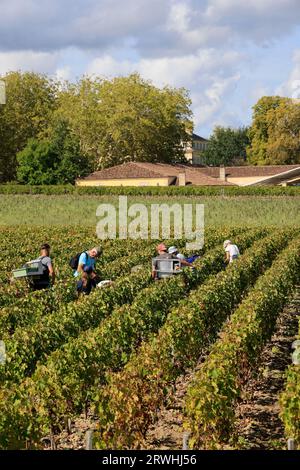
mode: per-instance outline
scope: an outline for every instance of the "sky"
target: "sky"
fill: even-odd
[[[137,72],[157,86],[185,87],[190,93],[196,133],[208,138],[216,125],[237,127],[250,124],[253,106],[261,96],[278,94],[284,96],[300,98],[300,0],[0,0],[0,76],[11,70],[33,71],[44,73],[62,79],[74,81],[83,75],[113,77]]]

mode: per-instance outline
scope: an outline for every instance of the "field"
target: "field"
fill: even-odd
[[[0,339],[5,343],[6,361],[0,364],[0,449],[81,448],[84,444],[84,429],[94,429],[93,446],[100,449],[174,448],[181,445],[182,435],[186,431],[189,449],[225,449],[260,448],[245,438],[243,417],[237,415],[258,373],[263,354],[273,349],[271,337],[277,330],[279,319],[289,322],[290,315],[286,314],[300,280],[299,198],[197,198],[197,202],[205,202],[206,219],[205,244],[194,270],[185,269],[183,273],[163,281],[153,282],[150,275],[151,262],[158,240],[102,240],[103,256],[97,266],[102,279],[111,279],[115,282],[108,288],[95,290],[90,296],[77,298],[69,260],[73,254],[99,243],[95,235],[95,208],[104,199],[94,196],[1,196],[0,271]],[[276,394],[281,407],[276,413],[282,417],[280,431],[268,430],[270,434],[264,442],[265,448],[285,448],[285,440],[292,436],[299,442],[299,369],[286,360],[282,372],[288,369],[288,382],[282,380]],[[53,248],[52,255],[58,277],[54,287],[46,291],[30,292],[25,283],[8,284],[12,269],[35,257],[39,245],[46,240]],[[240,247],[241,257],[229,266],[224,265],[223,241],[231,237]],[[165,417],[172,407],[177,414],[177,440],[169,441],[160,433],[170,424]],[[280,330],[280,335],[287,335],[289,343],[296,337],[300,304],[294,303],[292,309],[293,321]],[[147,204],[169,200],[148,197]],[[185,252],[184,239],[175,242]],[[182,197],[180,202],[190,202],[191,198]],[[116,197],[111,197],[110,202],[116,204]],[[138,265],[140,270],[131,270]]]
[[[182,203],[205,204],[205,225],[233,226],[239,223],[251,226],[266,225],[284,226],[294,224],[300,224],[300,196],[278,196],[226,196],[198,197],[176,196],[168,197],[150,196],[144,197],[128,196],[128,203],[142,203],[148,206],[155,203]],[[55,196],[37,195],[0,195],[0,225],[7,226],[24,224],[29,225],[63,225],[68,224],[79,225],[83,223],[88,226],[97,224],[96,209],[101,203],[112,204],[118,207],[118,196],[113,196],[59,195]]]

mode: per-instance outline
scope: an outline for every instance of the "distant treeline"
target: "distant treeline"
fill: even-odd
[[[16,180],[24,184],[60,184],[73,183],[76,178],[88,174],[93,170],[116,165],[130,160],[137,161],[172,163],[184,160],[184,148],[191,137],[192,125],[191,101],[187,90],[168,87],[158,88],[148,81],[144,80],[137,74],[111,79],[82,77],[75,83],[58,81],[47,76],[30,72],[11,72],[0,78],[6,83],[6,104],[0,106],[0,182]]]

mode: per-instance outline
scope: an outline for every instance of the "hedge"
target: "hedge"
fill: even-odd
[[[24,194],[33,195],[64,195],[68,194],[75,195],[93,195],[102,196],[107,195],[148,196],[228,196],[226,197],[235,196],[300,196],[300,187],[263,186],[257,187],[221,186],[190,186],[180,187],[176,186],[160,187],[83,187],[68,185],[56,185],[41,186],[19,185],[6,184],[0,186],[0,194],[5,194],[20,195]]]

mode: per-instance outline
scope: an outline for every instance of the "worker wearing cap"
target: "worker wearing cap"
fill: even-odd
[[[166,245],[164,243],[160,243],[156,248],[158,255],[156,258],[156,260],[162,259],[172,259],[172,255],[168,253]],[[153,279],[157,279],[157,271],[158,267],[156,262],[155,261],[152,265],[152,277]]]
[[[99,281],[99,279],[95,270],[96,263],[96,259],[101,255],[102,251],[101,247],[95,247],[83,253],[79,257],[77,270],[75,271],[74,276],[77,277],[81,276],[81,278],[77,284],[77,291],[88,295],[91,291],[91,289],[96,287],[96,286]]]
[[[231,240],[225,240],[223,244],[223,245],[225,252],[225,262],[227,263],[231,263],[236,259],[239,257],[240,253],[238,248],[237,245],[233,244]]]
[[[168,253],[172,255],[172,257],[174,257],[180,260],[182,266],[187,266],[192,267],[192,263],[191,263],[185,259],[184,255],[178,253],[178,251],[177,247],[173,246],[172,246],[168,249]]]

